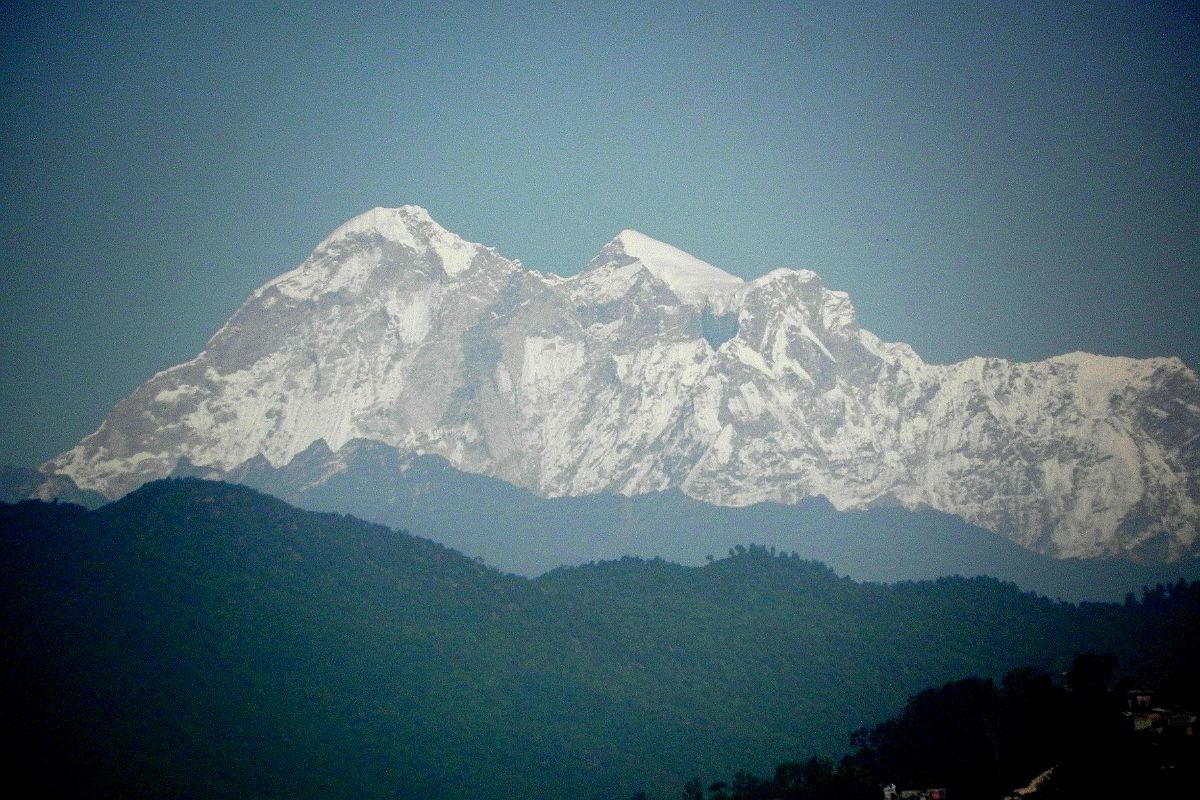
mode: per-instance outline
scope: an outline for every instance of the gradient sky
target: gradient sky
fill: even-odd
[[[852,296],[863,326],[890,340],[910,341],[928,361],[947,362],[978,354],[1028,360],[1073,350],[1137,356],[1174,355],[1200,367],[1200,18],[1191,4],[913,3],[428,3],[254,3],[0,3],[0,403],[4,416],[0,463],[35,465],[93,430],[115,402],[157,371],[192,357],[255,287],[302,261],[315,244],[342,221],[375,205],[421,204],[447,228],[540,270],[572,274],[623,228],[636,228],[748,279],[778,266],[807,267]]]

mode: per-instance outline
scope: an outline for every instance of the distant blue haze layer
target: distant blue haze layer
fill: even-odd
[[[920,580],[952,575],[987,575],[1016,583],[1022,589],[1065,600],[1120,600],[1144,586],[1200,578],[1200,560],[1150,567],[1123,560],[1059,560],[1033,553],[1001,537],[931,509],[912,511],[897,507],[839,513],[821,497],[794,506],[764,503],[746,507],[708,506],[677,491],[629,497],[606,495],[544,499],[492,477],[461,472],[437,456],[405,457],[380,442],[363,442],[345,462],[345,469],[329,478],[331,453],[320,441],[285,467],[276,469],[260,458],[224,476],[311,510],[340,512],[411,531],[509,572],[532,577],[558,567],[633,555],[695,565],[741,546],[759,544],[825,563],[838,573],[860,581]],[[177,475],[213,476],[213,471],[182,464]]]

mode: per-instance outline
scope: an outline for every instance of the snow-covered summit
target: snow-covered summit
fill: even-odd
[[[404,205],[397,208],[375,207],[352,218],[338,227],[316,246],[318,250],[334,242],[359,234],[375,234],[387,240],[417,246],[419,236],[424,232],[444,236],[454,236],[433,220],[428,211],[422,207],[414,205]]]
[[[373,275],[382,267],[396,262],[396,253],[384,253],[381,248],[399,249],[420,263],[434,265],[451,280],[465,273],[481,255],[495,253],[482,245],[466,241],[438,224],[423,207],[413,205],[406,205],[396,208],[375,207],[342,224],[320,242],[306,261],[295,269],[281,275],[266,284],[255,293],[255,298],[273,289],[291,298],[314,298],[331,293],[370,287]]]
[[[376,207],[350,220],[337,228],[318,246],[318,250],[335,242],[360,234],[377,235],[385,240],[407,246],[418,252],[431,252],[437,256],[445,272],[452,276],[460,274],[469,268],[471,262],[480,251],[487,249],[481,245],[467,241],[446,229],[434,220],[425,208],[414,205],[404,205],[398,208]]]
[[[641,263],[649,272],[662,281],[686,304],[702,307],[729,296],[743,285],[743,280],[666,243],[657,240],[635,230],[625,229],[607,246]]]

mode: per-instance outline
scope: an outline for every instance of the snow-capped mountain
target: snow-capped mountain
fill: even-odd
[[[304,264],[257,289],[196,358],[157,374],[116,406],[98,430],[42,468],[112,498],[173,471],[181,459],[220,475],[256,458],[281,467],[321,439],[335,452],[352,440],[373,440],[407,453],[439,454],[461,470],[487,474],[546,496],[616,493],[630,495],[675,488],[709,504],[740,505],[824,495],[840,510],[885,503],[947,511],[1045,554],[1075,558],[1127,554],[1150,560],[1173,560],[1200,552],[1200,379],[1177,358],[1131,359],[1073,353],[1031,364],[979,357],[948,365],[927,364],[906,344],[887,343],[860,327],[848,295],[826,288],[812,271],[779,269],[747,282],[636,231],[623,231],[574,278],[538,273],[441,228],[422,208],[375,209],[346,223],[321,242]]]

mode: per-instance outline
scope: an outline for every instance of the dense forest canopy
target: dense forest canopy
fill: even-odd
[[[1114,681],[1118,661],[1113,656],[1087,653],[1077,656],[1062,677],[1027,667],[1010,671],[999,681],[969,678],[922,691],[911,698],[900,715],[851,736],[855,750],[836,764],[824,756],[780,763],[769,778],[761,779],[744,770],[707,786],[695,777],[682,787],[684,800],[878,800],[881,788],[936,789],[957,800],[993,800],[1019,792],[1029,798],[1188,797],[1200,780],[1200,741],[1195,734],[1199,663],[1181,664],[1155,689],[1135,685],[1128,677]],[[1200,582],[1147,592],[1146,602],[1169,602],[1194,614],[1200,611]]]
[[[689,778],[766,773],[781,761],[812,756],[837,758],[850,752],[849,731],[874,726],[904,710],[906,699],[925,688],[975,676],[985,682],[1021,665],[1060,675],[1080,651],[1113,653],[1123,674],[1155,686],[1195,656],[1199,615],[1166,587],[1123,605],[1058,603],[983,577],[883,585],[853,582],[814,562],[750,545],[699,568],[632,558],[556,570],[533,580],[505,574],[430,541],[344,516],[301,511],[243,487],[188,479],[153,483],[98,511],[32,502],[0,507],[4,727],[26,773],[47,785],[104,796],[320,796],[460,798],[677,796]]]

